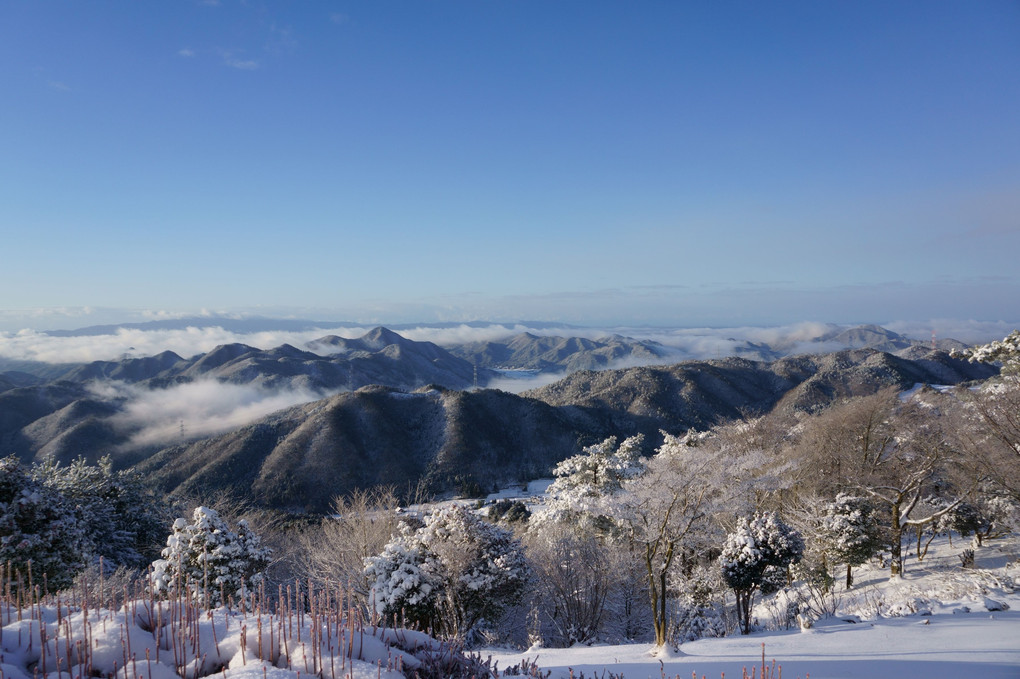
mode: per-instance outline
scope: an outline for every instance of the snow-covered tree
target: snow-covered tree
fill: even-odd
[[[135,471],[113,471],[111,458],[103,457],[96,466],[88,464],[84,458],[78,458],[66,467],[55,464],[45,464],[33,469],[33,474],[49,487],[63,495],[75,508],[80,526],[84,533],[88,553],[94,559],[101,557],[108,563],[136,568],[140,568],[159,556],[161,544],[165,537],[165,525],[172,516],[166,501],[158,497]]]
[[[960,351],[954,351],[953,355],[961,356],[967,358],[972,362],[1001,363],[1003,374],[1015,374],[1020,373],[1020,330],[1014,330],[1009,335],[1002,339]]]
[[[627,526],[629,539],[639,553],[644,566],[656,645],[665,645],[668,635],[669,601],[676,589],[668,583],[677,580],[677,570],[684,576],[691,575],[701,555],[716,546],[722,537],[713,521],[716,515],[741,513],[763,501],[785,484],[780,477],[786,466],[785,461],[774,459],[763,449],[761,435],[768,427],[759,419],[724,426],[700,433],[690,431],[678,437],[662,432],[663,442],[646,464],[645,473],[627,481],[618,501],[619,520]]]
[[[846,565],[846,586],[849,590],[853,583],[852,568],[863,564],[881,549],[883,545],[880,526],[873,506],[867,498],[841,493],[833,501],[826,504],[821,518],[820,535],[825,551],[832,556],[835,561]]]
[[[229,599],[242,604],[248,602],[264,578],[264,572],[269,564],[270,550],[261,545],[261,540],[244,519],[238,522],[238,529],[235,533],[214,509],[199,507],[194,510],[191,523],[180,517],[173,523],[173,532],[168,537],[160,559],[152,563],[152,585],[156,593],[169,595],[184,593],[210,607],[222,605]]]
[[[788,567],[801,560],[804,550],[804,542],[800,534],[785,523],[774,512],[756,513],[749,521],[745,516],[739,520],[735,530],[728,535],[719,558],[719,564],[724,581],[735,592],[739,624],[743,634],[749,634],[751,625],[751,610],[755,593],[759,591],[768,594],[778,590],[786,583]]]
[[[628,536],[637,547],[646,570],[656,646],[663,646],[667,639],[667,608],[669,575],[677,556],[686,550],[693,551],[698,527],[709,518],[712,501],[717,498],[722,490],[715,458],[697,447],[700,438],[676,437],[663,432],[664,442],[647,464],[645,473],[627,484],[627,492],[621,499],[621,514],[629,529]]]
[[[0,460],[0,564],[9,564],[27,587],[30,574],[34,584],[44,586],[52,592],[69,586],[75,574],[85,567],[85,539],[73,507],[61,494],[37,480],[11,455]]]
[[[959,503],[940,519],[936,528],[940,531],[956,531],[963,536],[972,535],[976,547],[980,547],[985,540],[1007,535],[1015,528],[1020,517],[1020,506],[1010,497],[985,489],[985,491],[977,494],[972,501]]]
[[[972,361],[1001,363],[1001,377],[996,380],[990,380],[976,393],[961,391],[960,397],[968,402],[964,413],[972,417],[965,417],[958,427],[961,441],[973,458],[984,467],[984,475],[1013,497],[1014,502],[1020,502],[1020,330],[1015,330],[1002,340],[972,348],[961,353]]]
[[[619,529],[614,517],[615,510],[612,498],[622,490],[625,481],[641,475],[645,469],[640,457],[640,451],[644,436],[638,435],[626,439],[617,446],[618,437],[610,437],[598,444],[583,448],[583,453],[564,460],[554,468],[555,480],[547,491],[551,498],[546,510],[536,517],[540,521],[556,521],[570,523],[583,532],[607,534]]]
[[[416,530],[405,529],[386,546],[381,554],[365,560],[365,574],[373,583],[370,598],[374,601],[377,612],[387,619],[402,622],[401,617],[450,636],[467,637],[484,621],[495,621],[510,606],[519,601],[530,572],[523,548],[510,531],[488,523],[459,505],[453,505],[425,517],[425,524]]]
[[[879,514],[890,555],[890,577],[898,577],[904,568],[902,538],[908,529],[931,524],[960,501],[974,482],[973,475],[965,474],[963,461],[952,441],[953,436],[937,400],[920,394],[904,401],[896,390],[887,390],[870,396],[852,399],[833,406],[806,422],[800,448],[809,464],[803,467],[809,472],[803,484],[815,487],[821,495],[831,497],[845,488],[869,498]],[[922,501],[928,496],[939,496],[948,501],[938,508],[927,508]]]

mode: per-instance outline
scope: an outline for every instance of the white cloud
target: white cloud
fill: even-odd
[[[255,70],[259,68],[259,62],[255,60],[247,60],[231,58],[226,58],[224,64],[233,68],[241,70]]]
[[[536,374],[524,377],[506,377],[497,379],[489,383],[485,388],[495,389],[516,394],[533,389],[536,389],[553,383],[563,378],[565,374],[559,373],[547,373],[545,374]]]
[[[229,384],[211,380],[205,380],[176,386],[166,389],[147,389],[121,382],[110,381],[93,383],[90,388],[95,395],[103,399],[125,401],[121,412],[111,418],[112,425],[132,433],[127,447],[157,445],[165,445],[226,432],[248,424],[279,410],[324,398],[327,394],[304,390],[268,390],[257,386]]]
[[[934,319],[926,321],[894,321],[883,324],[887,329],[924,342],[929,339],[933,330],[938,338],[951,338],[970,344],[985,343],[994,339],[1000,339],[1016,329],[1020,328],[1020,321],[986,321],[951,319]]]
[[[120,328],[115,334],[62,337],[53,336],[31,330],[24,330],[14,333],[0,333],[0,356],[14,359],[39,361],[52,363],[87,362],[98,360],[118,360],[125,357],[151,356],[169,350],[185,358],[207,352],[220,345],[234,343],[242,343],[262,349],[270,349],[286,343],[301,346],[326,334],[336,334],[347,330],[319,329],[301,332],[261,332],[245,334],[231,332],[217,327],[189,327],[185,329],[159,331]],[[359,336],[362,332],[349,336]]]

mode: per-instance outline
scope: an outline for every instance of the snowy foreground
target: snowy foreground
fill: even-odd
[[[774,659],[786,678],[839,679],[924,679],[1020,679],[1020,542],[1015,538],[991,542],[978,550],[977,570],[962,570],[956,555],[966,544],[951,548],[944,538],[936,541],[922,564],[910,557],[904,578],[890,582],[887,571],[862,566],[853,591],[837,593],[837,616],[818,620],[810,630],[786,629],[684,643],[679,650],[654,657],[648,644],[578,647],[567,649],[533,648],[525,652],[494,649],[485,651],[501,668],[519,664],[525,657],[554,678],[620,675],[627,679],[674,677],[742,677],[742,670],[761,672],[762,644],[770,667]],[[769,607],[760,603],[755,611],[763,625],[768,626]]]
[[[565,649],[532,649],[525,653],[492,652],[493,659],[502,667],[519,663],[524,657],[536,663],[543,671],[552,670],[552,679],[580,674],[601,677],[604,671],[630,679],[641,679],[679,676],[685,678],[696,672],[698,677],[741,677],[742,668],[760,667],[763,642],[769,666],[774,658],[784,677],[810,677],[814,679],[927,679],[1020,678],[1020,612],[1009,611],[1001,613],[974,612],[970,614],[899,618],[854,624],[831,620],[824,621],[808,632],[784,631],[718,639],[705,639],[683,645],[681,652],[660,660],[651,656],[647,645],[602,646]]]
[[[783,676],[822,679],[897,679],[1020,678],[1020,566],[1016,560],[1020,541],[1015,538],[994,542],[978,550],[977,568],[964,570],[952,562],[961,546],[952,549],[944,539],[936,541],[922,564],[911,558],[905,578],[890,582],[884,570],[861,567],[854,590],[835,594],[836,615],[818,620],[810,630],[784,629],[685,643],[680,650],[653,657],[647,644],[580,647],[568,649],[482,650],[502,671],[527,661],[552,679],[595,676],[634,679],[673,677],[741,677],[744,669],[760,671],[763,643],[769,666],[774,659]],[[337,679],[397,679],[420,672],[431,677],[450,676],[435,658],[448,658],[448,651],[424,634],[356,625],[339,615],[335,600],[327,596],[300,613],[252,615],[142,599],[103,608],[65,601],[17,607],[0,601],[0,679],[76,679],[84,677],[116,677],[120,679],[165,679],[216,676],[226,679],[300,679],[301,675]],[[761,625],[768,629],[776,599],[761,603],[755,611]],[[486,676],[484,666],[460,667],[460,676]]]

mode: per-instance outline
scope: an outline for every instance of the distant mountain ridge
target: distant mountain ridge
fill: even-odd
[[[319,512],[328,511],[331,498],[360,487],[390,483],[404,490],[423,481],[431,491],[448,491],[463,485],[520,481],[547,474],[557,462],[610,435],[645,434],[649,447],[656,445],[661,429],[676,433],[778,408],[810,411],[844,397],[870,394],[891,385],[905,389],[919,382],[947,384],[988,377],[996,372],[992,367],[960,361],[938,351],[914,361],[867,349],[787,358],[770,363],[735,358],[603,371],[579,371],[552,385],[517,396],[496,390],[461,391],[427,388],[410,393],[382,387],[368,387],[281,412],[230,433],[166,449],[143,462],[139,467],[170,492],[236,494],[273,507]]]
[[[54,459],[66,463],[78,455],[94,458],[128,443],[131,432],[113,425],[110,418],[125,405],[123,401],[100,395],[89,385],[117,380],[144,389],[158,390],[204,380],[255,387],[268,392],[289,391],[323,395],[340,390],[353,390],[378,383],[410,391],[424,385],[435,385],[459,391],[492,378],[493,373],[475,367],[434,344],[409,340],[381,326],[351,341],[329,336],[313,342],[320,350],[330,348],[329,356],[284,344],[267,351],[239,343],[218,346],[210,351],[187,359],[168,351],[149,357],[95,362],[74,366],[47,382],[24,373],[0,373],[0,455],[14,453],[26,459]]]
[[[353,389],[371,384],[382,384],[410,389],[426,384],[438,384],[455,390],[472,386],[476,379],[474,366],[432,343],[409,340],[386,328],[378,327],[357,338],[349,340],[330,335],[308,343],[315,351],[308,351],[286,344],[266,350],[238,343],[220,345],[208,352],[187,359],[169,351],[150,357],[125,359],[118,361],[98,361],[78,366],[58,376],[59,380],[78,382],[108,379],[159,386],[202,379],[212,379],[237,384],[256,384],[272,388],[303,388],[318,391]],[[481,376],[483,380],[491,379],[491,374],[483,370]]]
[[[618,335],[594,339],[575,337],[541,336],[526,332],[520,333],[502,341],[489,341],[460,344],[450,348],[451,353],[481,367],[494,369],[505,368],[536,370],[544,372],[573,372],[579,370],[604,369],[622,361],[645,362],[659,362],[671,356],[676,358],[678,353],[657,342],[629,338]]]

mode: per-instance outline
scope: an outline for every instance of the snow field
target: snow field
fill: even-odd
[[[902,577],[890,580],[888,570],[871,563],[856,569],[854,588],[846,590],[838,586],[829,601],[835,615],[818,618],[810,629],[785,629],[787,622],[777,618],[797,591],[787,590],[760,599],[753,608],[759,630],[749,635],[699,639],[656,655],[649,644],[575,646],[567,649],[531,648],[524,652],[504,649],[484,650],[500,668],[517,665],[525,658],[553,679],[612,675],[626,679],[689,677],[739,677],[755,668],[760,676],[763,643],[768,666],[774,659],[784,678],[823,679],[1020,679],[1020,538],[1015,534],[979,548],[975,569],[962,569],[957,554],[970,545],[968,541],[936,539],[922,562],[912,552]]]

